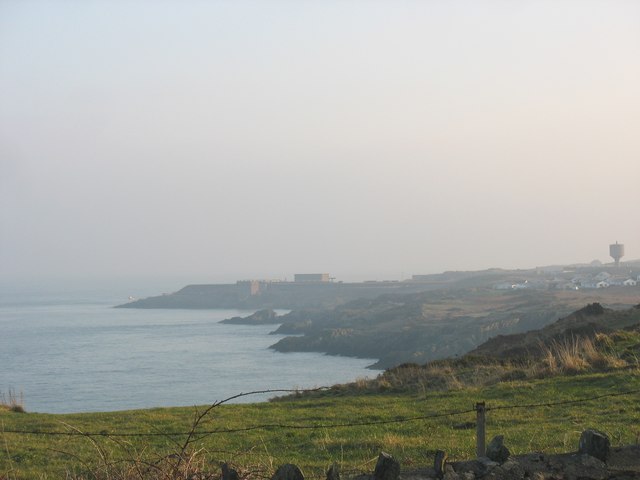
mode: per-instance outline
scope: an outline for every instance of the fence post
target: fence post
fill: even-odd
[[[484,457],[486,453],[485,424],[485,402],[478,402],[475,406],[476,411],[477,415],[477,420],[476,451],[477,457]]]

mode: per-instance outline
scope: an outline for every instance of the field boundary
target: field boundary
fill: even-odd
[[[124,438],[129,437],[163,437],[196,436],[200,439],[211,435],[222,434],[231,434],[259,430],[298,430],[331,429],[367,426],[395,424],[419,421],[427,421],[433,419],[463,415],[473,413],[478,413],[480,408],[485,412],[501,410],[547,408],[563,405],[585,403],[600,400],[604,398],[616,397],[640,394],[640,389],[616,392],[570,400],[562,400],[555,402],[549,402],[493,406],[487,405],[483,402],[477,403],[473,408],[416,416],[356,422],[301,424],[272,423],[252,425],[240,428],[195,431],[165,432],[134,432],[112,433],[103,431],[99,432],[85,432],[77,430],[67,431],[37,430],[2,429],[0,433],[18,435],[67,436]],[[285,389],[261,390],[237,394],[220,401],[215,402],[198,415],[201,419],[213,409],[238,398],[267,393],[285,393],[294,394],[326,391],[331,387],[319,387],[312,389],[297,389],[293,390]]]

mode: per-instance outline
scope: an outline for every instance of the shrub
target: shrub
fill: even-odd
[[[6,396],[4,392],[0,392],[0,408],[12,411],[18,413],[25,413],[24,405],[24,401],[22,392],[16,394],[14,390],[9,389]]]
[[[573,337],[567,338],[562,341],[554,341],[548,346],[543,346],[543,361],[550,373],[564,373],[573,374],[588,370],[606,370],[624,367],[627,363],[617,355],[611,348],[612,340],[603,334],[598,334],[594,340],[587,337]]]

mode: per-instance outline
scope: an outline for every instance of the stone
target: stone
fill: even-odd
[[[300,470],[296,465],[290,464],[284,464],[277,469],[271,480],[304,480],[304,476]]]
[[[589,429],[582,432],[579,442],[579,453],[590,455],[606,463],[610,453],[610,442],[607,435],[599,431],[593,429]]]
[[[476,460],[466,461],[460,462],[456,462],[456,472],[460,475],[465,475],[468,473],[475,477],[480,478],[487,471],[487,467],[478,459]],[[484,459],[489,462],[491,460]]]
[[[499,463],[487,457],[480,457],[477,459],[477,463],[483,467],[485,472],[495,467],[499,466]]]
[[[504,463],[508,459],[510,455],[510,451],[504,444],[504,438],[501,434],[493,438],[489,444],[486,449],[486,456],[490,459],[496,462],[500,463]]]
[[[582,454],[580,461],[580,465],[587,468],[587,469],[594,470],[598,469],[602,470],[606,470],[606,464],[598,459],[590,455]]]
[[[444,469],[444,471],[443,480],[460,480],[461,477],[457,474],[451,465],[446,465]]]
[[[525,477],[525,470],[522,465],[516,461],[512,460],[507,460],[501,467],[504,473],[504,478],[517,480]]]
[[[326,480],[340,480],[339,466],[335,463],[333,463],[329,468],[326,473]]]
[[[239,480],[239,476],[236,470],[232,468],[231,469],[227,463],[223,463],[221,467],[222,471],[222,480]]]
[[[563,475],[569,478],[588,480],[606,480],[609,476],[606,464],[596,458],[586,454],[582,454],[580,455],[573,455],[565,457],[565,463],[561,471]]]
[[[384,452],[381,452],[378,458],[375,468],[373,476],[375,480],[398,480],[400,473],[400,463],[390,455]]]
[[[444,471],[446,463],[447,456],[446,452],[437,449],[434,461],[434,469],[436,474],[438,478],[442,478],[444,475]]]

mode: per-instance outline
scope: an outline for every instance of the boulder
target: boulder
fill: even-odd
[[[486,449],[486,456],[491,460],[500,463],[504,463],[508,459],[510,455],[510,451],[504,444],[504,438],[501,434],[493,438],[489,444]]]
[[[581,435],[579,443],[579,453],[584,454],[588,454],[606,463],[610,453],[610,441],[606,434],[593,429],[589,429],[584,431]]]
[[[594,457],[586,454],[576,456],[574,455],[571,461],[566,462],[561,471],[568,478],[572,478],[588,480],[604,480],[610,478],[606,464]]]
[[[222,471],[222,480],[239,480],[239,476],[236,470],[232,468],[231,469],[227,463],[223,463],[221,467]]]
[[[447,457],[447,453],[442,450],[437,450],[434,460],[434,470],[438,478],[442,478],[444,476]]]
[[[339,467],[336,463],[333,463],[329,468],[326,473],[326,480],[340,480]]]
[[[443,480],[461,480],[461,476],[457,473],[455,471],[451,465],[446,465],[444,471],[444,473]]]
[[[296,465],[290,464],[284,464],[277,469],[271,480],[304,480],[304,476],[300,470]]]
[[[376,480],[398,480],[400,473],[400,463],[390,455],[384,452],[381,452],[375,467],[373,478]]]

